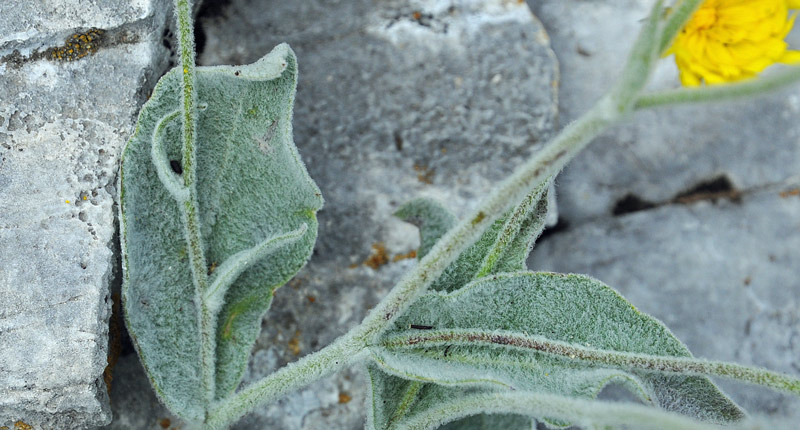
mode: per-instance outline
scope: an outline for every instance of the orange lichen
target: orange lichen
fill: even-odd
[[[64,46],[53,48],[49,50],[50,59],[62,61],[71,61],[79,59],[96,52],[102,42],[102,37],[104,30],[93,28],[84,33],[75,33],[66,39]]]
[[[427,184],[433,184],[433,177],[435,170],[423,165],[416,164],[412,167],[417,173],[417,179],[421,182]]]
[[[291,352],[295,355],[299,355],[301,351],[300,344],[300,335],[301,333],[298,329],[288,343],[288,347]]]
[[[352,397],[348,394],[344,392],[340,392],[338,396],[338,402],[341,404],[345,404],[351,401]]]
[[[164,418],[159,421],[159,425],[160,427],[165,429],[169,428],[171,424],[171,420],[168,418]]]
[[[416,250],[412,250],[408,252],[403,254],[397,254],[392,258],[392,262],[396,262],[407,259],[413,259],[417,257],[417,252]]]
[[[779,193],[780,197],[785,198],[787,198],[791,196],[800,196],[800,188],[794,188],[796,189],[792,189],[784,191]]]
[[[309,302],[310,303],[314,303],[316,300],[315,296],[311,295],[307,295],[307,297],[306,297]]]
[[[385,245],[381,242],[377,242],[372,245],[372,254],[362,263],[365,265],[375,270],[389,262],[389,260],[386,249]]]
[[[33,430],[32,426],[22,421],[18,421],[14,423],[14,429],[17,430]]]

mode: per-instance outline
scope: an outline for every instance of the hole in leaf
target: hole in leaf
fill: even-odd
[[[170,160],[170,166],[173,171],[174,172],[179,175],[181,175],[183,171],[182,172],[182,167],[180,163],[176,160]]]

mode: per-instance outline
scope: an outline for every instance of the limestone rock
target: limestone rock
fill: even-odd
[[[1,2],[0,7],[0,208],[0,410],[0,426],[22,421],[38,429],[77,429],[107,423],[111,416],[103,377],[108,355],[108,320],[111,309],[110,284],[114,278],[116,221],[115,187],[119,153],[133,126],[138,110],[158,77],[166,68],[169,55],[160,42],[171,10],[166,0],[90,3],[51,0],[43,2]]]

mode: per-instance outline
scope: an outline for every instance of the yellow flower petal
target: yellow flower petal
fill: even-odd
[[[783,55],[780,60],[781,63],[788,64],[800,64],[800,51],[787,50]]]
[[[783,40],[794,25],[795,13],[789,13],[789,9],[800,9],[800,0],[706,0],[678,35],[666,54],[673,54],[680,73],[681,81],[684,85],[717,84],[752,78],[774,63],[800,63],[800,51],[790,51]]]

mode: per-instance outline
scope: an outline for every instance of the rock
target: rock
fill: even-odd
[[[798,173],[800,166],[800,126],[795,119],[800,105],[800,93],[796,87],[752,100],[641,112],[603,134],[569,165],[557,180],[559,212],[562,218],[561,229],[541,240],[528,263],[531,269],[581,273],[595,277],[617,289],[640,309],[662,320],[698,356],[759,366],[796,375],[800,374],[798,355],[798,305],[800,290],[796,266],[800,256],[800,207]],[[560,100],[562,124],[568,124],[591,106],[609,87],[620,72],[633,38],[653,3],[625,0],[590,2],[575,0],[543,0],[529,3],[548,30],[562,69]],[[722,381],[723,387],[752,414],[787,415],[800,409],[796,400],[767,390]],[[671,57],[659,63],[650,87],[663,88],[678,86],[677,70]],[[800,44],[796,31],[789,43],[796,49]]]
[[[668,205],[619,217],[608,217],[551,236],[538,245],[528,262],[530,269],[588,274],[615,288],[641,310],[660,319],[699,357],[758,366],[800,377],[800,284],[797,277],[797,262],[800,256],[800,196],[780,186],[744,195],[739,202],[724,200]],[[800,410],[799,399],[740,385],[726,385],[729,393],[753,415],[768,414],[778,415],[793,414]],[[799,182],[789,190],[800,190]]]
[[[289,42],[298,55],[300,77],[294,116],[294,139],[312,177],[317,181],[327,202],[320,214],[319,241],[309,265],[288,285],[278,290],[254,352],[247,383],[326,345],[358,323],[398,279],[416,262],[408,253],[418,247],[416,228],[391,217],[394,210],[412,197],[427,196],[439,199],[460,215],[474,207],[492,185],[552,136],[556,118],[557,65],[542,27],[523,3],[493,0],[428,1],[424,2],[352,0],[336,1],[270,2],[235,1],[198,19],[204,42],[199,64],[245,64],[256,60],[281,42]],[[236,424],[236,429],[363,428],[366,379],[361,369],[351,369],[332,376],[257,411]],[[112,405],[119,416],[139,413],[112,395]]]
[[[103,377],[108,355],[108,322],[111,306],[109,286],[114,278],[116,229],[115,187],[119,153],[132,131],[137,112],[170,58],[161,40],[170,11],[166,0],[91,4],[52,0],[44,4],[32,2],[3,2],[0,6],[0,146],[0,361],[0,425],[12,426],[17,420],[38,429],[78,429],[107,423],[111,416]]]
[[[585,152],[576,158],[557,180],[560,213],[564,221],[576,224],[614,212],[618,205],[624,207],[628,196],[634,196],[637,201],[654,204],[666,203],[683,193],[718,180],[729,183],[732,189],[747,190],[780,183],[800,169],[800,124],[796,119],[800,110],[800,89],[795,86],[774,94],[751,100],[643,111],[634,115],[625,123],[614,127],[596,139]],[[529,3],[547,28],[562,69],[560,104],[563,126],[575,119],[609,89],[621,72],[628,51],[654,1],[617,0],[600,2],[589,2],[578,0],[542,0]],[[651,82],[651,88],[668,88],[680,85],[673,57],[661,59]],[[800,33],[795,31],[789,42],[794,49],[800,48]]]

